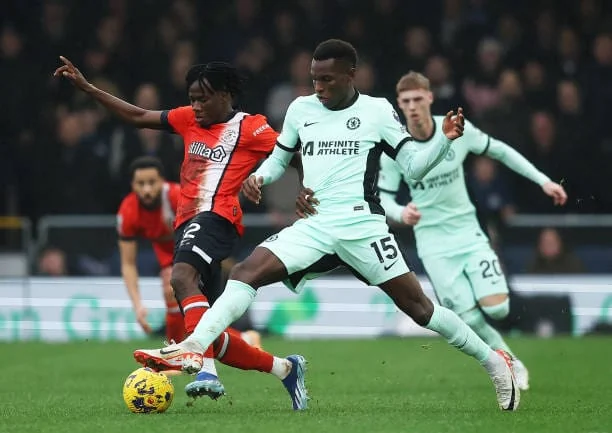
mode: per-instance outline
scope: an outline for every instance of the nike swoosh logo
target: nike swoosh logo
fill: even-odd
[[[161,349],[160,350],[160,354],[165,355],[166,355],[179,351],[180,349],[167,350]]]
[[[390,269],[392,267],[397,263],[397,260],[395,261],[389,265],[388,266],[384,266],[384,269],[385,271]]]
[[[515,404],[516,393],[515,389],[514,380],[512,380],[512,385],[511,398],[507,408],[505,410],[513,411]]]
[[[305,122],[304,125],[304,127],[307,127],[312,125],[315,124],[320,123],[318,122]]]

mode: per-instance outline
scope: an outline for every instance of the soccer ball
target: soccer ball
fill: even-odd
[[[129,410],[134,413],[160,413],[166,411],[170,406],[174,396],[174,387],[171,381],[166,375],[156,372],[149,368],[139,368],[130,374],[125,381],[123,388],[123,398]]]

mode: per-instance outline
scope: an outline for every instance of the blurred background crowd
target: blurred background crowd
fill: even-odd
[[[287,105],[295,97],[313,92],[308,70],[315,44],[332,36],[352,41],[361,56],[356,82],[362,92],[395,100],[394,87],[400,76],[410,70],[422,71],[432,82],[435,115],[463,105],[468,119],[485,131],[517,149],[554,180],[563,183],[570,196],[568,207],[555,209],[537,187],[486,158],[471,158],[466,168],[470,189],[484,218],[499,224],[514,213],[612,213],[612,83],[612,2],[601,0],[515,0],[511,2],[488,0],[239,0],[219,2],[187,0],[8,0],[0,19],[0,93],[3,105],[0,120],[0,176],[3,192],[0,202],[0,215],[24,215],[35,222],[45,214],[113,214],[129,189],[127,166],[135,157],[146,154],[161,157],[169,180],[176,180],[183,155],[182,142],[172,135],[153,130],[136,130],[119,123],[64,81],[51,76],[61,54],[72,60],[95,85],[147,109],[165,109],[188,104],[183,78],[190,65],[213,60],[231,61],[249,77],[248,90],[240,102],[244,111],[265,113],[273,126],[280,129]],[[292,213],[296,187],[287,180],[264,195],[264,206],[247,206],[246,212]],[[541,232],[541,242],[555,244],[555,234]],[[52,254],[48,261],[60,260]]]

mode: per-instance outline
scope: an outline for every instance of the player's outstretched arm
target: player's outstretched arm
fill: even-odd
[[[405,176],[412,179],[419,180],[423,178],[428,172],[443,160],[451,146],[452,141],[463,135],[464,122],[463,111],[460,107],[456,116],[453,111],[449,111],[446,115],[442,125],[444,135],[439,142],[420,150],[412,146],[403,146],[397,154],[396,161],[404,171]]]
[[[55,70],[54,76],[59,77],[64,77],[73,83],[73,85],[93,98],[123,120],[139,128],[161,129],[165,128],[161,120],[161,111],[146,110],[140,107],[131,104],[104,91],[97,88],[86,79],[75,65],[71,61],[60,55],[60,59],[64,64]]]
[[[402,222],[402,211],[404,207],[396,202],[396,197],[402,182],[402,169],[396,162],[386,154],[382,154],[380,161],[380,169],[378,179],[378,184],[379,196],[386,215],[391,220],[397,222]]]
[[[491,137],[487,148],[484,154],[501,162],[509,168],[519,174],[531,180],[535,183],[541,186],[544,192],[553,199],[555,205],[564,205],[567,200],[567,195],[563,187],[559,184],[554,182],[547,176],[536,168],[533,164],[517,151],[505,143]]]
[[[142,302],[139,290],[138,281],[139,276],[136,264],[137,248],[137,242],[134,240],[119,240],[119,247],[121,262],[121,273],[134,309],[135,315],[137,320],[144,332],[148,334],[152,332],[152,328],[146,320],[147,312]]]

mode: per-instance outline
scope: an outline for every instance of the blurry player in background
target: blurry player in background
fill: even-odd
[[[528,372],[524,365],[513,353],[497,330],[487,323],[483,313],[496,320],[504,319],[509,313],[508,287],[497,256],[478,222],[475,208],[468,195],[463,168],[464,159],[471,153],[496,159],[512,170],[540,185],[544,193],[552,198],[555,205],[564,205],[568,197],[562,186],[554,182],[510,146],[482,132],[466,120],[464,135],[458,138],[441,163],[419,180],[407,179],[402,172],[402,168],[386,155],[381,156],[381,168],[378,185],[382,204],[386,214],[391,220],[414,227],[418,254],[424,265],[440,304],[454,311],[493,349],[501,349],[512,355],[519,388],[525,391],[529,387]],[[401,78],[397,84],[397,101],[406,118],[408,131],[423,150],[437,145],[442,133],[443,116],[431,116],[433,98],[428,79],[420,73],[410,72]],[[410,187],[412,201],[404,206],[396,203],[395,198],[402,181]]]
[[[265,116],[248,114],[234,109],[234,101],[242,93],[243,79],[232,65],[222,62],[214,62],[192,66],[187,73],[185,83],[190,105],[164,111],[147,110],[124,101],[93,86],[67,58],[59,57],[63,64],[53,74],[63,77],[126,122],[138,128],[163,129],[180,135],[183,139],[185,151],[181,172],[180,195],[176,212],[174,262],[170,281],[176,298],[183,311],[186,333],[191,333],[209,306],[209,301],[204,294],[216,283],[213,279],[220,269],[222,261],[230,256],[243,232],[241,209],[238,196],[242,183],[259,161],[267,156],[273,149],[278,135],[268,124]],[[192,397],[207,395],[214,399],[224,394],[224,388],[219,380],[213,358],[218,350],[224,355],[222,361],[238,368],[268,372],[279,378],[292,397],[296,389],[303,385],[303,377],[295,374],[302,357],[279,358],[251,346],[239,337],[233,336],[231,329],[226,329],[206,348],[207,360],[201,367],[197,382],[189,391]],[[144,351],[136,352],[135,357],[138,362],[160,370],[180,370],[185,357],[181,351],[169,348],[162,350],[165,355],[163,362],[157,363]]]
[[[137,238],[143,238],[151,241],[153,250],[159,263],[164,299],[166,306],[166,333],[167,341],[182,341],[185,336],[183,316],[174,295],[170,282],[171,271],[174,249],[174,233],[173,226],[179,195],[180,186],[175,183],[166,182],[164,178],[163,167],[160,161],[153,157],[144,156],[133,161],[130,166],[132,192],[123,199],[117,214],[117,227],[119,238],[119,248],[121,260],[121,272],[134,309],[136,319],[146,334],[153,332],[147,320],[147,311],[142,302],[138,286],[137,251]]]

